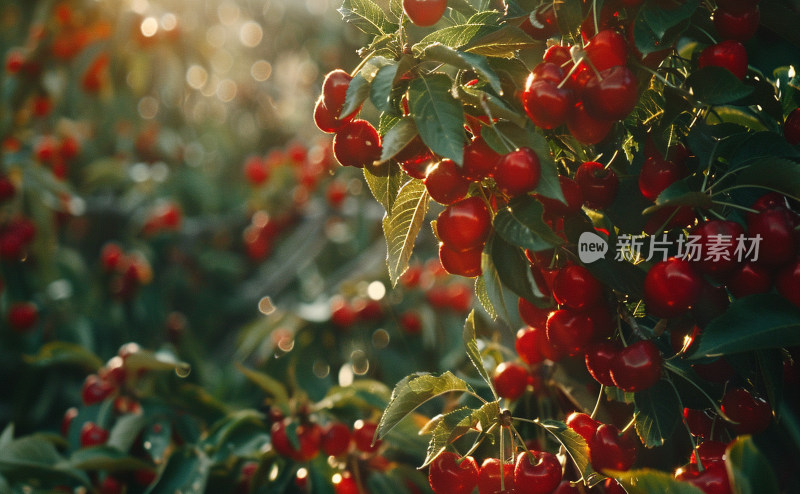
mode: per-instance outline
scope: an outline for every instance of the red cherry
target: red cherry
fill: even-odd
[[[8,323],[12,330],[19,333],[24,333],[33,329],[38,321],[39,317],[37,306],[31,302],[15,302],[8,308],[7,319]]]
[[[479,494],[498,494],[510,492],[514,492],[514,463],[501,463],[501,460],[497,458],[486,458],[479,469],[478,486],[478,490]],[[502,486],[501,483],[501,476],[502,478]]]
[[[535,152],[531,148],[523,147],[504,155],[497,165],[494,176],[498,189],[504,194],[511,196],[521,195],[534,190],[539,182],[541,171],[539,159]]]
[[[565,422],[568,427],[577,433],[586,440],[587,444],[591,442],[600,424],[599,422],[593,419],[585,413],[573,412],[567,418]]]
[[[478,276],[482,273],[481,261],[483,248],[483,245],[474,248],[459,252],[449,248],[444,242],[440,242],[439,247],[439,259],[446,272],[450,274],[471,278]]]
[[[764,210],[748,218],[748,237],[754,240],[757,236],[761,237],[757,259],[750,259],[756,262],[768,266],[777,266],[787,263],[794,259],[796,251],[796,241],[794,233],[794,224],[790,212],[781,208]]]
[[[568,177],[561,175],[559,178],[559,183],[563,194],[566,200],[566,204],[559,200],[550,198],[537,194],[537,199],[544,205],[544,216],[566,216],[574,214],[580,211],[584,201],[582,193],[580,188],[576,182]]]
[[[527,115],[536,126],[545,129],[553,129],[565,123],[573,106],[572,95],[568,89],[558,87],[558,83],[542,79],[536,80],[531,73],[522,96],[522,103]]]
[[[569,47],[564,45],[551,45],[545,52],[543,58],[544,62],[552,63],[560,67],[572,61],[572,59]]]
[[[360,494],[360,490],[356,481],[352,476],[352,475],[348,470],[339,474],[334,474],[333,479],[334,494]]]
[[[243,167],[243,172],[247,181],[254,185],[259,185],[265,182],[269,176],[269,171],[260,156],[252,156],[247,159]]]
[[[660,380],[663,363],[663,359],[656,345],[647,339],[630,345],[619,352],[610,369],[610,376],[615,386],[627,392],[638,392],[652,387]]]
[[[541,336],[542,330],[533,328],[523,328],[517,331],[515,342],[515,349],[520,358],[528,365],[533,365],[542,362],[545,358],[542,354],[538,346]]]
[[[399,325],[404,332],[411,335],[419,334],[422,330],[422,321],[418,313],[411,311],[407,311],[399,315]]]
[[[481,247],[485,242],[491,230],[491,215],[487,206],[480,197],[475,196],[457,202],[447,207],[437,218],[437,232],[440,239],[448,248],[454,251],[461,252]]]
[[[698,300],[702,283],[702,279],[693,269],[688,261],[677,258],[671,258],[661,261],[652,266],[645,277],[644,285],[645,301],[648,311],[657,317],[668,318],[678,316],[687,312],[692,305]]]
[[[640,190],[643,196],[651,201],[655,201],[660,193],[675,182],[687,176],[689,171],[684,164],[675,161],[667,160],[658,155],[654,155],[647,158],[642,166],[638,181]]]
[[[749,9],[740,11],[734,11],[723,8],[717,8],[713,13],[713,20],[715,28],[722,39],[733,40],[744,42],[752,38],[757,32],[760,20],[760,7],[756,4]]]
[[[703,68],[707,66],[715,66],[725,68],[732,72],[738,79],[744,79],[747,72],[748,62],[747,53],[745,48],[740,42],[732,40],[727,40],[718,44],[710,46],[703,50],[698,59],[698,67]]]
[[[110,434],[109,431],[92,422],[85,422],[81,428],[80,433],[80,443],[81,447],[89,447],[104,444],[108,439]]]
[[[749,295],[759,293],[766,293],[771,289],[773,282],[771,271],[759,264],[748,262],[731,274],[726,281],[726,285],[734,297],[740,298]]]
[[[779,294],[796,306],[800,307],[800,260],[796,260],[788,264],[781,268],[776,277],[775,285]]]
[[[678,480],[690,483],[706,494],[731,494],[732,491],[729,482],[727,470],[724,464],[713,464],[706,468],[701,473],[698,469],[696,465],[690,464],[677,470],[674,477]]]
[[[362,321],[376,321],[382,319],[384,314],[383,308],[380,302],[367,298],[361,297],[354,300],[351,305],[352,309],[356,314],[358,319]]]
[[[341,69],[337,69],[327,73],[322,86],[321,99],[322,104],[330,111],[333,118],[340,120],[346,120],[348,116],[341,116],[339,115],[345,102],[347,90],[352,79],[348,73]]]
[[[628,116],[638,101],[637,81],[632,71],[625,66],[615,66],[602,71],[599,75],[592,78],[587,82],[583,95],[583,100],[587,111],[593,118],[609,120],[621,120]]]
[[[100,485],[99,490],[100,494],[121,494],[126,491],[123,490],[124,484],[109,474],[103,481]]]
[[[291,423],[289,419],[284,419],[286,420],[273,423],[271,429],[272,445],[276,452],[282,456],[298,461],[307,461],[312,459],[319,454],[322,437],[321,427],[316,424],[304,424],[298,425],[295,429],[299,445],[299,449],[295,447],[290,440],[286,429]]]
[[[403,0],[402,3],[403,10],[413,24],[423,27],[427,27],[432,26],[440,20],[446,9],[447,5],[447,0]]]
[[[519,398],[526,391],[528,380],[528,372],[526,368],[521,365],[511,362],[504,362],[496,366],[492,380],[495,388],[500,397],[513,401]]]
[[[736,249],[739,238],[745,236],[744,228],[736,222],[719,220],[709,220],[702,223],[692,230],[692,234],[699,236],[699,242],[701,254],[701,259],[693,259],[695,268],[701,273],[710,275],[719,278],[735,269],[740,264],[737,258]]]
[[[583,309],[592,306],[601,300],[603,293],[603,286],[585,267],[578,265],[570,265],[560,270],[553,281],[552,289],[554,298],[558,304],[571,309]]]
[[[514,485],[516,494],[548,494],[555,490],[561,482],[562,476],[562,468],[560,463],[553,453],[530,450],[518,454],[514,468]]]
[[[534,39],[543,41],[558,33],[559,29],[553,5],[545,3],[540,6],[532,15],[535,19],[535,23],[531,20],[531,16],[525,18],[519,27]]]
[[[785,140],[792,145],[800,144],[800,108],[792,110],[786,118],[783,127],[783,132]]]
[[[575,175],[575,181],[579,186],[584,199],[584,204],[588,207],[594,209],[604,209],[611,205],[616,197],[617,193],[619,180],[615,172],[611,168],[606,168],[600,163],[591,161],[582,163],[578,168]]]
[[[403,170],[411,177],[423,180],[427,173],[427,169],[434,159],[434,155],[425,145],[419,136],[416,136],[398,153],[394,156],[394,160],[398,162]]]
[[[460,169],[453,161],[445,159],[433,166],[428,168],[424,183],[427,190],[432,199],[441,204],[448,205],[463,199],[469,191],[470,181],[463,177]]]
[[[609,424],[602,424],[597,429],[589,445],[590,449],[590,460],[594,468],[599,471],[606,470],[612,470],[625,471],[630,469],[636,461],[636,443],[634,438],[628,434],[620,434],[619,430],[614,426]]]
[[[321,131],[328,133],[334,133],[345,123],[352,119],[345,119],[341,120],[336,118],[332,111],[330,110],[324,105],[322,96],[320,96],[315,105],[313,117],[316,125]]]
[[[689,461],[696,465],[698,453],[703,467],[707,467],[715,463],[724,463],[726,454],[727,444],[723,442],[710,440],[706,440],[699,444],[696,451],[693,451]]]
[[[518,309],[520,316],[524,323],[531,327],[538,328],[545,328],[546,322],[552,309],[553,308],[541,308],[537,307],[530,302],[523,298],[519,298],[518,303]]]
[[[375,440],[374,445],[373,442],[377,428],[377,423],[369,421],[357,420],[354,424],[352,434],[353,440],[357,449],[363,452],[372,453],[378,450],[382,442],[381,440]]]
[[[381,153],[381,139],[374,127],[368,121],[356,119],[341,126],[337,131],[333,141],[334,156],[342,165],[362,168],[380,159]]]
[[[351,436],[350,429],[342,422],[335,421],[326,425],[322,430],[321,445],[321,449],[326,455],[333,456],[339,456],[348,451],[351,441]]]
[[[570,133],[580,142],[587,145],[596,144],[602,141],[609,133],[613,126],[613,121],[609,120],[599,120],[593,117],[586,111],[583,103],[579,102],[573,108],[567,120],[567,126]]]
[[[72,423],[77,416],[79,412],[77,407],[69,407],[66,411],[62,419],[60,430],[62,436],[67,437]]]
[[[594,325],[591,319],[584,312],[580,312],[567,309],[561,309],[551,313],[547,321],[546,328],[547,339],[551,345],[561,352],[569,356],[573,356],[582,353],[586,347],[591,341],[594,335]]]
[[[584,49],[587,56],[596,69],[601,72],[611,67],[622,66],[626,65],[627,59],[627,44],[624,37],[619,33],[610,29],[601,31],[591,39]]]
[[[721,408],[724,414],[732,420],[739,423],[730,425],[738,434],[755,434],[764,431],[770,424],[772,417],[772,410],[768,402],[761,398],[753,395],[745,389],[741,388],[735,388],[728,391],[724,396],[721,403]]]
[[[684,408],[683,413],[684,419],[692,435],[706,439],[710,438],[711,436],[713,425],[713,420],[705,411],[687,408]],[[703,462],[705,464],[704,459]]]
[[[611,368],[621,349],[614,343],[607,341],[603,341],[589,346],[585,355],[585,363],[588,371],[597,382],[606,386],[616,386],[610,375]]]
[[[331,312],[331,322],[341,328],[348,328],[355,324],[358,318],[356,312],[344,297],[336,296],[330,300]]]
[[[90,374],[85,380],[82,387],[81,396],[84,405],[88,406],[93,404],[102,402],[116,391],[117,386],[110,381],[109,380],[100,378],[97,374]]]
[[[451,283],[447,288],[447,294],[450,308],[457,312],[468,312],[472,307],[473,291],[471,286],[465,283]]]
[[[428,475],[429,484],[435,494],[471,494],[477,485],[479,472],[477,463],[473,457],[467,456],[462,459],[455,453],[445,451],[441,453],[431,462]]]
[[[464,147],[463,158],[463,165],[461,168],[461,173],[464,178],[473,182],[479,182],[485,178],[493,176],[498,161],[502,157],[490,147],[481,136],[476,136],[469,144]]]
[[[0,178],[0,203],[8,201],[16,195],[16,187],[8,177],[4,176]]]

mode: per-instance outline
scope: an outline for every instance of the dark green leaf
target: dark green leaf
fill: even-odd
[[[381,8],[376,4],[370,0],[344,0],[344,2],[338,11],[342,16],[345,21],[352,24],[365,33],[374,36],[378,36],[391,33],[398,29],[398,25],[390,22]]]
[[[377,109],[382,112],[391,110],[391,95],[395,79],[398,69],[397,63],[380,68],[376,74],[372,82],[369,95],[370,99]]]
[[[451,92],[452,86],[452,80],[445,74],[435,74],[427,77],[420,77],[411,82],[408,94],[409,106],[421,138],[426,145],[436,154],[450,159],[460,165],[463,163],[463,149],[465,142],[465,134],[463,126],[464,112],[461,103],[456,100]]]
[[[663,191],[659,195],[656,199],[655,206],[645,209],[643,213],[648,214],[664,207],[684,206],[709,209],[714,205],[709,194],[692,188],[688,182],[695,177],[689,177],[689,179],[679,180],[669,186]]]
[[[81,471],[73,468],[65,462],[52,443],[40,437],[30,436],[13,440],[0,450],[0,473],[15,478],[40,481],[46,479],[52,481],[80,482],[86,485],[90,484],[88,477]]]
[[[728,448],[725,462],[729,472],[733,477],[734,493],[739,494],[776,494],[781,492],[776,476],[771,463],[757,448],[751,437],[747,436],[739,436]]]
[[[266,374],[255,370],[250,369],[236,362],[235,367],[250,381],[274,399],[273,403],[288,412],[289,401],[289,397],[287,389],[281,382]]]
[[[475,54],[490,57],[509,58],[513,58],[518,51],[527,49],[544,48],[545,44],[540,41],[533,40],[523,31],[519,28],[514,26],[506,25],[502,28],[477,36],[468,43],[465,51]]]
[[[745,135],[741,133],[730,135],[730,140],[739,145],[737,146],[730,159],[730,169],[737,169],[761,161],[766,161],[766,159],[781,158],[797,159],[800,158],[800,152],[796,148],[792,146],[781,136],[773,132],[757,132]],[[728,130],[729,135],[733,133]],[[719,128],[715,125],[714,129]]]
[[[143,439],[142,443],[144,448],[156,463],[160,463],[164,458],[166,453],[172,442],[172,426],[170,422],[166,420],[162,420],[149,425],[143,433]]]
[[[578,29],[583,21],[584,17],[580,0],[554,0],[553,5],[559,29],[562,33],[575,33]],[[595,7],[600,10],[600,4]]]
[[[85,448],[75,451],[69,459],[69,463],[72,468],[83,470],[103,470],[111,472],[120,471],[132,471],[152,468],[151,464],[122,452],[115,448],[104,445],[90,448]]]
[[[698,347],[688,358],[693,359],[765,349],[800,345],[800,310],[781,297],[766,293],[748,296],[735,300],[724,314],[710,322],[702,333]]]
[[[378,427],[378,437],[383,438],[405,417],[422,404],[433,398],[449,392],[458,391],[472,391],[466,382],[447,371],[439,376],[417,373],[406,377],[395,386],[390,401],[381,418]]]
[[[429,45],[436,43],[440,43],[455,49],[461,48],[475,38],[490,33],[499,29],[497,25],[490,25],[482,23],[469,23],[447,27],[434,31],[412,46],[412,50],[415,56],[420,56]]]
[[[390,213],[385,215],[382,223],[387,245],[387,262],[391,282],[394,287],[400,277],[408,267],[408,263],[412,253],[415,242],[425,218],[429,202],[429,196],[423,182],[415,179],[406,183],[400,190]]]
[[[46,367],[58,365],[64,365],[77,366],[89,371],[95,371],[103,365],[103,361],[87,348],[78,344],[60,341],[53,341],[42,346],[37,354],[24,357],[25,362],[38,367]]]
[[[498,236],[493,236],[487,243],[486,249],[490,254],[495,268],[502,283],[518,296],[535,303],[537,299],[541,300],[546,298],[539,288],[530,269],[530,264],[520,248],[514,246]]]
[[[364,76],[364,75],[359,72],[351,80],[346,93],[345,101],[341,110],[340,115],[349,115],[361,106],[370,93],[370,84]]]
[[[540,425],[546,429],[564,447],[576,466],[583,479],[588,479],[593,476],[594,472],[589,461],[589,448],[584,438],[573,430],[567,427],[565,423],[553,420],[545,420],[540,422]]]
[[[542,218],[543,208],[542,204],[526,194],[513,199],[508,206],[498,211],[493,221],[495,232],[505,240],[513,245],[535,251],[546,250],[562,244],[563,240],[554,233]]]
[[[169,458],[166,466],[155,483],[146,490],[146,494],[173,494],[177,492],[188,494],[199,494],[204,493],[210,470],[211,461],[201,450],[185,448],[172,453]]]
[[[663,445],[666,439],[671,436],[680,420],[682,410],[675,392],[667,382],[662,380],[649,389],[634,393],[634,402],[637,412],[635,428],[645,447],[651,448]]]
[[[769,402],[773,410],[778,410],[783,402],[784,388],[784,368],[782,350],[764,350],[755,352],[756,360],[763,385]]]
[[[656,2],[647,2],[638,12],[634,25],[634,37],[636,48],[642,53],[646,55],[653,52],[662,50],[669,47],[671,39],[679,33],[675,28],[691,17],[698,8],[700,0],[690,0],[675,8],[667,9]],[[669,31],[672,35],[669,39],[664,39]]]
[[[737,185],[754,185],[768,187],[783,193],[796,197],[800,197],[800,165],[796,162],[773,157],[759,160],[748,166],[739,172],[737,176]]]
[[[380,162],[382,163],[386,162],[395,156],[407,146],[418,134],[417,128],[412,117],[403,117],[393,126],[387,131],[382,140],[382,152]]]
[[[667,494],[703,494],[703,491],[686,482],[675,480],[671,474],[655,470],[642,469],[640,470],[632,470],[625,472],[613,472],[612,476],[618,480],[623,486],[628,494],[650,494],[654,493]]]
[[[130,414],[121,417],[116,421],[110,431],[109,439],[106,443],[107,446],[113,447],[125,452],[130,450],[131,447],[136,440],[139,434],[147,423],[147,419],[144,415]]]
[[[435,43],[426,47],[422,55],[422,60],[428,60],[442,62],[463,70],[473,70],[482,79],[489,83],[492,88],[499,94],[502,95],[502,89],[499,78],[489,65],[488,60],[483,56],[472,53],[461,52],[440,43]]]
[[[754,91],[754,88],[743,83],[732,73],[728,70],[720,67],[711,66],[707,66],[692,73],[686,81],[696,98],[701,102],[712,105],[721,105],[733,102],[749,95]]]
[[[623,260],[614,260],[603,258],[591,263],[584,265],[595,277],[606,285],[613,289],[640,299],[643,295],[643,286],[646,273],[642,268]],[[614,245],[609,247],[614,250]]]
[[[476,335],[475,311],[472,310],[466,320],[463,332],[463,338],[467,353],[467,355],[473,365],[477,370],[480,376],[492,387],[492,382],[483,364],[483,361],[477,346]]]
[[[527,117],[515,111],[508,106],[504,100],[488,92],[476,87],[469,87],[463,86],[459,88],[459,99],[463,101],[466,105],[472,106],[480,110],[480,114],[491,114],[493,119],[497,118],[507,120],[518,125],[526,125]]]

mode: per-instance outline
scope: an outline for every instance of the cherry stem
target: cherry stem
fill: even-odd
[[[635,412],[628,424],[626,424],[624,428],[620,430],[620,434],[623,434],[629,430],[635,423],[639,413],[637,412],[636,414]]]
[[[694,452],[698,467],[698,470],[702,472],[704,470],[697,447],[697,444],[686,419],[685,415],[681,412],[681,419],[684,426],[688,433],[691,445]],[[670,385],[675,393],[680,409],[684,410],[684,406],[680,394],[671,378],[667,375],[666,380]]]
[[[578,64],[573,61],[573,65],[564,77],[562,81],[557,85],[557,88],[560,89],[564,86],[574,72],[577,70]]]
[[[707,399],[714,409],[717,414],[727,421],[733,424],[737,424],[739,423],[731,419],[723,412],[717,402],[699,385],[686,375],[684,375],[684,371],[670,361],[666,360],[664,362],[664,367],[682,378],[694,387]]]
[[[504,483],[505,474],[504,476],[505,470],[504,466],[505,464],[505,457],[504,434],[504,427],[501,427],[500,433],[499,444],[500,453],[499,457],[500,461],[500,490],[505,492],[505,481]]]
[[[511,425],[510,430],[518,440],[520,442],[521,446],[525,452],[531,464],[536,464],[536,458],[526,445],[523,437],[513,425]]]
[[[729,187],[719,191],[712,193],[712,197],[716,195],[725,193],[734,190],[748,188],[757,188],[764,189],[781,194],[796,201],[800,201],[800,198],[797,197],[776,189],[772,187],[760,185],[752,184],[743,184]]]
[[[701,191],[706,191],[707,182],[710,175],[710,171],[714,161],[716,152],[718,146],[720,141],[715,139],[714,144],[711,151],[706,169],[704,176],[703,183],[701,187]],[[728,175],[727,174],[723,176],[723,178]]]
[[[592,11],[593,9],[593,19],[595,31],[596,36],[599,32],[599,22],[598,17],[597,1],[593,0]]]
[[[752,213],[759,213],[759,211],[752,208],[750,208],[733,203],[728,202],[724,201],[712,200],[713,204],[732,207],[733,208],[745,211]]]
[[[602,398],[604,394],[605,385],[601,384],[597,399],[594,407],[590,415],[590,418],[594,419],[596,415],[599,410]]]
[[[678,86],[671,82],[664,76],[656,71],[638,62],[634,61],[633,60],[632,64],[639,69],[645,71],[649,73],[655,77],[667,86],[685,93],[688,94],[688,91],[684,90]]]
[[[487,436],[494,430],[498,423],[494,423],[487,431],[481,431],[479,435],[471,447],[461,458],[462,460],[473,453],[480,445]]]
[[[375,57],[376,51],[372,51],[366,55],[357,66],[350,74],[351,77],[355,77],[359,72],[374,55]]]

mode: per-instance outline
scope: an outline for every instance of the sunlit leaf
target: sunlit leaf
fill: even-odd
[[[391,283],[393,287],[407,268],[414,246],[415,242],[425,218],[429,202],[429,196],[423,183],[419,180],[411,180],[401,188],[390,214],[385,215],[383,221],[383,229],[387,244],[387,261]]]
[[[394,32],[398,29],[398,25],[389,21],[386,15],[380,7],[370,0],[344,0],[343,4],[338,10],[345,21],[352,24],[365,33],[374,36],[378,36]]]
[[[686,482],[682,482],[675,479],[671,474],[655,470],[645,469],[639,470],[632,470],[624,472],[608,472],[622,484],[628,494],[651,494],[656,492],[664,494],[704,494],[700,489]]]
[[[442,74],[436,74],[426,77],[419,77],[412,82],[409,88],[408,97],[409,106],[420,136],[425,144],[436,154],[450,159],[460,165],[463,161],[463,149],[466,139],[463,126],[464,114],[462,105],[454,97],[451,91],[453,83],[449,76]]]

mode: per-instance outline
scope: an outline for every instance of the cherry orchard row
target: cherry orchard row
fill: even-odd
[[[387,13],[372,3],[345,1],[339,12],[370,39],[362,51],[362,63],[349,74],[339,68],[327,76],[314,113],[319,129],[334,134],[333,154],[342,165],[362,168],[368,186],[386,212],[383,222],[390,279],[401,278],[434,201],[443,206],[430,224],[439,242],[440,263],[452,274],[475,279],[476,295],[486,313],[518,330],[512,351],[506,336],[483,327],[474,313],[464,329],[467,352],[484,384],[457,374],[411,375],[398,383],[377,430],[381,438],[415,408],[440,395],[461,392],[421,429],[430,439],[426,461],[433,492],[560,492],[604,489],[730,492],[757,481],[743,473],[742,451],[755,452],[762,463],[799,448],[797,441],[771,451],[767,440],[789,432],[797,421],[797,393],[785,394],[795,374],[800,317],[798,247],[798,98],[793,68],[765,69],[747,59],[763,44],[760,23],[777,12],[772,4],[743,0],[709,4],[648,1],[504,3],[502,12],[458,4],[420,19],[412,2],[392,2]],[[662,249],[665,259],[645,259],[629,252],[608,252],[624,236],[641,238],[645,249]],[[689,234],[716,257],[686,256],[681,247]],[[732,240],[748,238],[759,252],[743,259]],[[547,481],[541,485],[521,480],[533,464]],[[544,459],[547,447],[566,451],[571,461]],[[598,256],[588,260],[584,238],[595,238]],[[769,20],[768,28],[796,43],[790,32]],[[766,483],[777,492],[777,477],[770,471]],[[782,482],[791,474],[778,464]],[[366,119],[379,112],[375,125]]]

